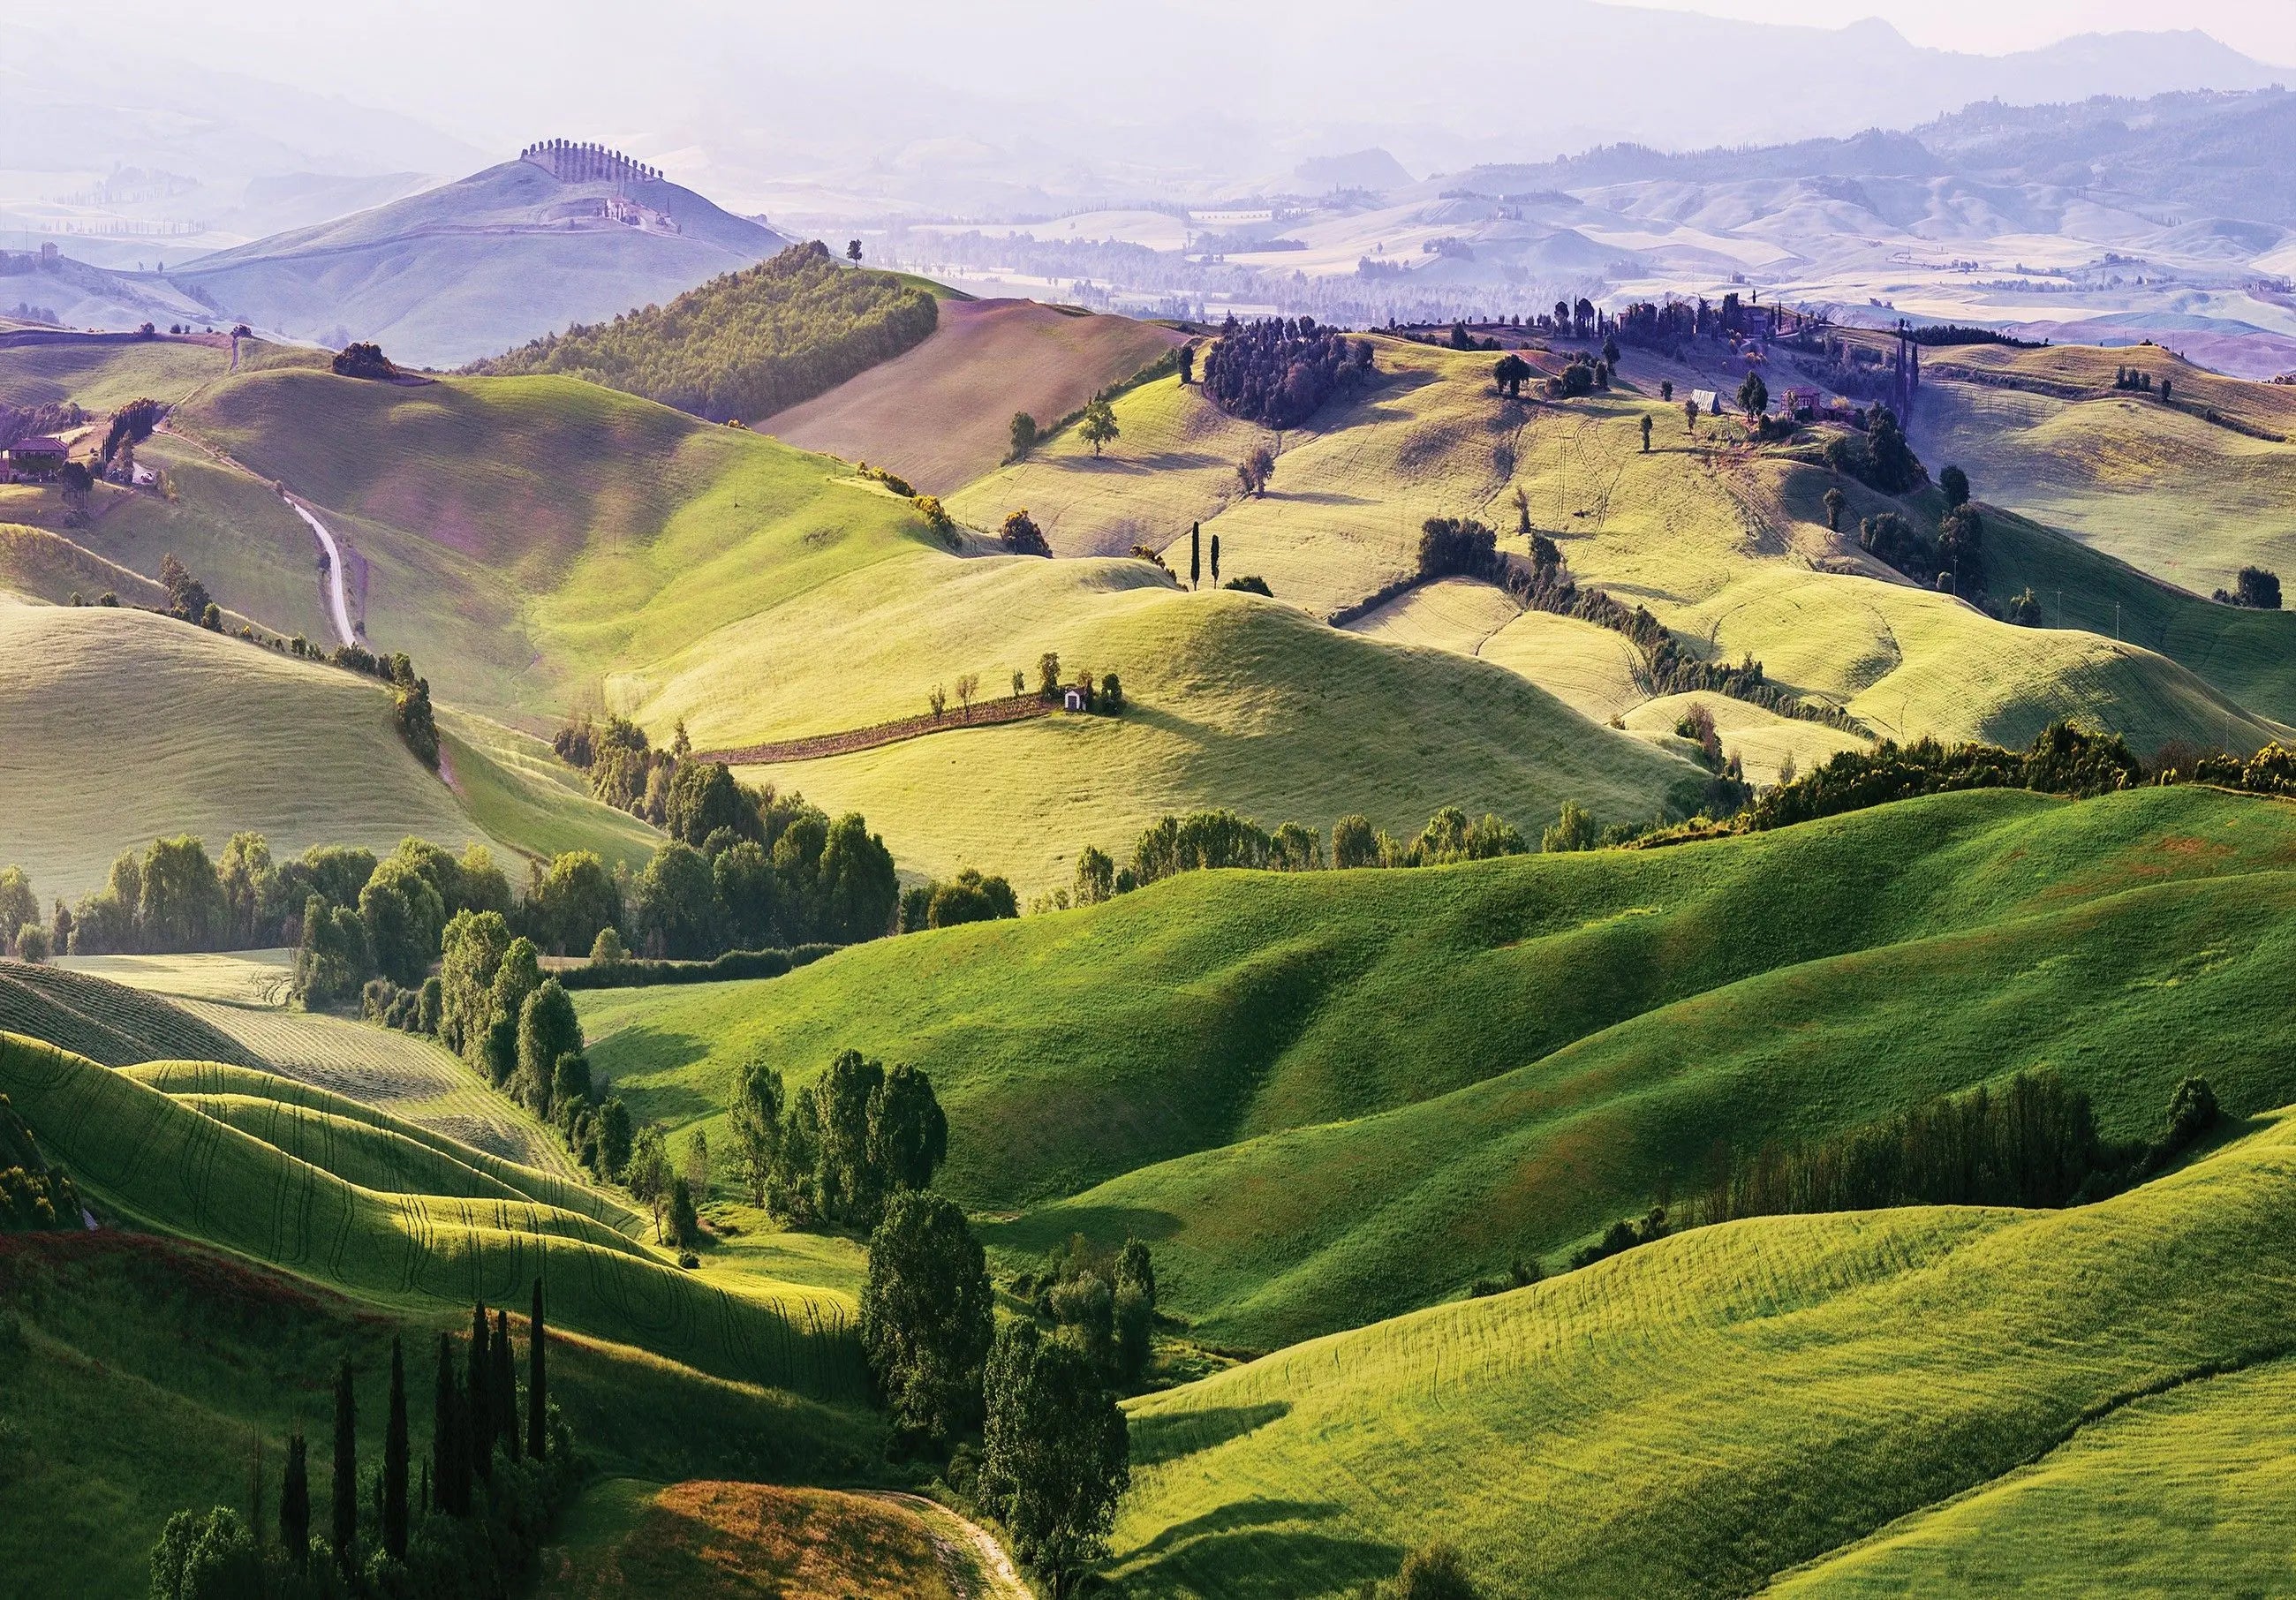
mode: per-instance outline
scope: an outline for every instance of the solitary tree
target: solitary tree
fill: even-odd
[[[863,258],[863,249],[861,241],[856,238],[849,241],[846,252],[848,260],[857,265]]]
[[[1017,1555],[1049,1579],[1054,1600],[1068,1600],[1085,1568],[1105,1555],[1117,1503],[1129,1481],[1127,1424],[1096,1358],[1066,1337],[1044,1335],[1034,1322],[1017,1320],[998,1332],[983,1383],[987,1416],[979,1481],[982,1497],[1012,1534]]]
[[[348,1577],[357,1571],[357,1489],[356,1407],[351,1365],[347,1358],[340,1366],[336,1380],[331,1517],[331,1536],[338,1567]]]
[[[1102,398],[1095,398],[1085,408],[1079,423],[1079,436],[1091,446],[1095,458],[1101,455],[1103,445],[1119,438],[1120,431],[1110,402]]]
[[[968,673],[958,676],[955,683],[955,689],[962,710],[969,713],[970,706],[979,691],[980,680],[977,674]]]
[[[1192,591],[1197,587],[1201,575],[1201,522],[1192,523],[1190,566],[1190,585]]]
[[[472,1471],[480,1480],[490,1479],[496,1423],[490,1401],[493,1373],[488,1318],[482,1304],[474,1304],[467,1360],[465,1390]]]
[[[1964,471],[1958,464],[1949,464],[1940,472],[1939,482],[1948,510],[1956,509],[1967,502],[1972,495],[1969,481]]]
[[[1653,425],[1652,418],[1648,413],[1644,413],[1640,419],[1640,429],[1642,439],[1642,453],[1649,453]]]
[[[1015,460],[1022,459],[1032,451],[1039,438],[1038,425],[1031,414],[1022,411],[1014,413],[1010,423],[1011,457]]]
[[[1040,658],[1038,664],[1038,692],[1041,698],[1054,701],[1059,696],[1061,683],[1061,662],[1057,652],[1046,652]]]
[[[513,1462],[521,1458],[521,1453],[512,1348],[510,1344],[506,1309],[497,1309],[495,1315],[494,1336],[490,1343],[490,1412],[494,1419],[496,1432]]]
[[[1195,360],[1195,346],[1191,342],[1180,348],[1178,357],[1180,382],[1184,387],[1193,383]]]
[[[669,1200],[668,1191],[674,1180],[664,1136],[659,1125],[650,1124],[637,1134],[626,1170],[626,1184],[634,1198],[651,1208],[657,1242],[661,1243],[662,1213]]]
[[[1684,406],[1686,423],[1686,431],[1694,436],[1700,409],[1695,398],[1685,402]]]
[[[400,1339],[393,1337],[383,1467],[381,1533],[384,1550],[394,1559],[404,1561],[407,1547],[409,1444],[403,1351]]]
[[[1517,354],[1510,352],[1495,364],[1493,370],[1494,382],[1500,393],[1511,398],[1520,398],[1522,386],[1534,376],[1533,369]]]
[[[1829,529],[1838,533],[1841,528],[1841,520],[1847,505],[1846,497],[1840,488],[1828,488],[1824,497],[1823,502]]]
[[[981,1249],[959,1208],[945,1198],[915,1190],[895,1193],[871,1239],[860,1315],[861,1341],[896,1426],[922,1440],[947,1441],[977,1422],[982,1369],[991,1342],[993,1300]]]
[[[455,1370],[455,1355],[451,1334],[443,1331],[439,1334],[434,1398],[431,1473],[436,1507],[452,1516],[467,1516],[471,1508],[471,1465],[467,1415]]]
[[[1767,389],[1759,372],[1749,371],[1737,391],[1738,402],[1742,411],[1750,417],[1759,417],[1766,414],[1769,402]]]
[[[1220,537],[1216,532],[1211,537],[1210,548],[1210,567],[1212,580],[1217,587],[1219,580],[1220,554]]]
[[[2278,610],[2282,604],[2281,582],[2273,571],[2250,564],[2241,569],[2236,578],[2234,596],[2238,605],[2258,609]]]
[[[528,1456],[538,1462],[545,1458],[546,1442],[545,1413],[546,1385],[545,1362],[545,1340],[543,1282],[538,1276],[533,1284],[529,1326],[529,1371],[528,1385]]]
[[[310,1528],[310,1509],[306,1440],[299,1427],[290,1437],[280,1497],[279,1523],[282,1545],[292,1566],[299,1572],[308,1559]]]
[[[1011,677],[1012,697],[1018,699],[1025,693],[1026,682],[1025,674],[1021,669],[1014,669]]]

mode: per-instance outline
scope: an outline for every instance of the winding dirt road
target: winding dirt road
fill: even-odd
[[[938,1502],[912,1493],[882,1491],[862,1491],[869,1497],[898,1505],[920,1515],[937,1539],[944,1538],[968,1547],[988,1588],[984,1595],[967,1596],[967,1600],[1034,1600],[1032,1592],[1014,1568],[1007,1553],[992,1534]]]
[[[349,644],[357,643],[348,612],[344,563],[336,538],[308,506],[290,494],[283,497],[313,531],[327,554],[329,566],[327,595],[330,614],[340,643]]]

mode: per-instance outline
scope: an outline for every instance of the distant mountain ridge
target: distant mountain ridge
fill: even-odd
[[[339,344],[345,338],[381,341],[395,359],[423,365],[457,365],[584,322],[596,322],[647,304],[665,302],[701,283],[774,254],[790,242],[773,229],[729,213],[692,191],[654,176],[562,177],[538,160],[521,158],[382,206],[202,258],[168,276],[206,304],[288,337]]]

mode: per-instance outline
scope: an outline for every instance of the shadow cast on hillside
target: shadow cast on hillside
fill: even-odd
[[[1131,1462],[1136,1469],[1163,1465],[1245,1436],[1290,1414],[1292,1407],[1287,1401],[1273,1401],[1253,1406],[1220,1407],[1177,1415],[1152,1415],[1134,1420],[1130,1432]]]
[[[1028,1215],[1006,1222],[982,1224],[983,1242],[999,1249],[1034,1251],[1046,1251],[1078,1234],[1106,1243],[1119,1243],[1128,1236],[1152,1243],[1168,1240],[1180,1232],[1180,1219],[1170,1213],[1144,1208],[1113,1206],[1065,1206]]]
[[[1210,1593],[1262,1600],[1286,1600],[1300,1594],[1319,1593],[1395,1572],[1402,1550],[1382,1541],[1327,1534],[1281,1524],[1328,1520],[1341,1511],[1335,1505],[1267,1499],[1243,1499],[1167,1529],[1128,1561],[1120,1573],[1122,1591],[1130,1596],[1174,1597]]]

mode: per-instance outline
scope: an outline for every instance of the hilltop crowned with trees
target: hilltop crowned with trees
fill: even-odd
[[[638,395],[714,421],[763,418],[812,397],[923,341],[939,325],[933,295],[898,276],[841,266],[818,241],[792,246],[757,266],[710,280],[669,302],[623,314],[609,324],[578,325],[470,367],[490,376],[561,373]]]
[[[1376,372],[1369,340],[1349,339],[1336,329],[1317,324],[1312,317],[1274,318],[1245,324],[1230,316],[1201,364],[1201,388],[1217,406],[1234,416],[1274,429],[1287,429],[1303,424],[1339,390],[1368,382]]]

